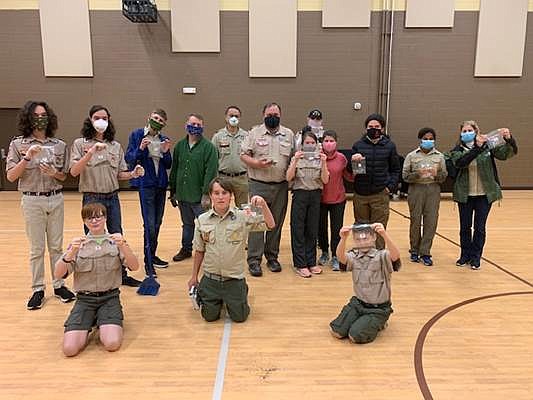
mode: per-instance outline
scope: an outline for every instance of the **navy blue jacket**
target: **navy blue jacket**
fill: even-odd
[[[149,154],[148,148],[141,150],[139,147],[141,142],[145,135],[144,128],[140,128],[133,131],[130,135],[127,150],[125,155],[125,159],[130,169],[133,169],[137,165],[141,165],[145,170],[145,176],[130,180],[130,186],[139,188],[141,184],[145,187],[152,187],[167,188],[168,184],[168,176],[167,169],[171,169],[172,159],[170,151],[163,153],[163,157],[160,159],[157,177],[155,170],[155,166],[153,161]],[[160,134],[161,141],[168,139],[168,137],[162,134]]]

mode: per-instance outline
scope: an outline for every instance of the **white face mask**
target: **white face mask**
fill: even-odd
[[[308,119],[308,126],[309,126],[313,128],[318,128],[322,127],[322,122],[323,121],[319,120]]]
[[[229,125],[233,127],[238,126],[239,122],[239,118],[234,116],[233,116],[228,119],[228,121]]]
[[[105,132],[108,126],[108,121],[103,119],[98,119],[92,122],[94,128],[97,132],[101,133]]]

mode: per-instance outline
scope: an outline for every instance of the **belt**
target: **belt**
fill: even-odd
[[[220,274],[215,274],[203,271],[203,275],[210,279],[217,281],[222,282],[233,280],[238,280],[240,279],[228,277],[219,275]]]
[[[286,183],[288,182],[285,180],[278,182],[268,182],[255,179],[251,178],[250,179],[251,181],[263,184],[272,185],[276,185]]]
[[[391,305],[391,302],[386,302],[379,304],[371,304],[364,302],[361,300],[357,298],[357,299],[362,306],[366,308],[382,308],[387,307]]]
[[[84,291],[80,291],[76,293],[79,295],[81,295],[93,297],[100,297],[112,294],[115,292],[119,293],[118,292],[119,290],[118,288],[114,288],[106,291],[96,292]]]
[[[32,196],[42,196],[49,197],[60,193],[64,190],[60,189],[55,189],[57,190],[54,190],[46,192],[22,192],[23,195]]]
[[[101,193],[89,192],[85,192],[82,194],[87,195],[102,198],[109,199],[114,197],[118,192],[118,190],[115,190],[115,191],[108,193]]]
[[[219,174],[230,177],[236,177],[244,175],[248,172],[246,171],[245,171],[237,173],[227,173],[222,171],[218,171]]]

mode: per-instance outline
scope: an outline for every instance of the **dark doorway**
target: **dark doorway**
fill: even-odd
[[[7,180],[6,175],[6,160],[10,143],[13,137],[18,135],[17,126],[17,116],[20,109],[10,108],[0,108],[0,125],[2,128],[0,135],[0,190],[17,190],[17,182],[12,183]]]

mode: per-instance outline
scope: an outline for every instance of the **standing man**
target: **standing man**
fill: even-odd
[[[218,131],[212,138],[212,142],[218,150],[219,164],[217,173],[232,185],[234,192],[235,207],[239,207],[243,204],[248,203],[248,185],[247,168],[240,158],[242,144],[248,132],[240,127],[239,123],[241,116],[241,111],[239,107],[235,106],[230,106],[226,108],[225,116],[226,126]]]
[[[283,269],[278,260],[279,248],[282,228],[287,208],[288,196],[288,184],[286,178],[286,173],[294,148],[294,133],[289,129],[280,125],[281,109],[277,102],[264,105],[263,112],[264,123],[253,128],[244,142],[242,148],[241,160],[248,166],[250,197],[257,195],[264,198],[274,217],[275,226],[272,230],[265,233],[259,232],[250,233],[248,247],[248,265],[251,276],[262,276],[261,262],[263,254],[267,260],[267,267],[273,272],[279,272]]]
[[[362,160],[366,161],[366,173],[355,176],[353,204],[355,220],[366,221],[370,223],[382,223],[386,228],[389,216],[389,194],[395,192],[397,187],[401,170],[395,144],[384,134],[385,120],[381,114],[370,114],[365,121],[365,127],[366,131],[361,139],[354,143],[352,147],[352,161],[358,162]],[[383,239],[380,235],[375,242],[378,249],[383,249],[385,244]]]
[[[145,175],[130,181],[131,187],[138,188],[144,227],[144,255],[145,269],[147,274],[153,273],[153,267],[164,268],[168,267],[168,262],[160,259],[156,254],[158,243],[158,237],[163,217],[168,183],[167,169],[171,168],[172,159],[170,152],[170,139],[161,133],[167,122],[167,113],[161,109],[155,109],[148,117],[147,125],[143,128],[136,129],[130,134],[128,147],[125,158],[131,169],[140,164],[145,169]]]
[[[203,117],[198,114],[192,113],[187,116],[185,128],[187,136],[176,144],[173,151],[173,162],[169,181],[171,201],[179,207],[182,223],[182,246],[178,253],[172,259],[176,262],[192,257],[192,242],[194,234],[194,220],[203,212],[202,201],[208,199],[208,188],[210,181],[216,177],[218,165],[218,158],[216,149],[212,143],[203,137]]]

